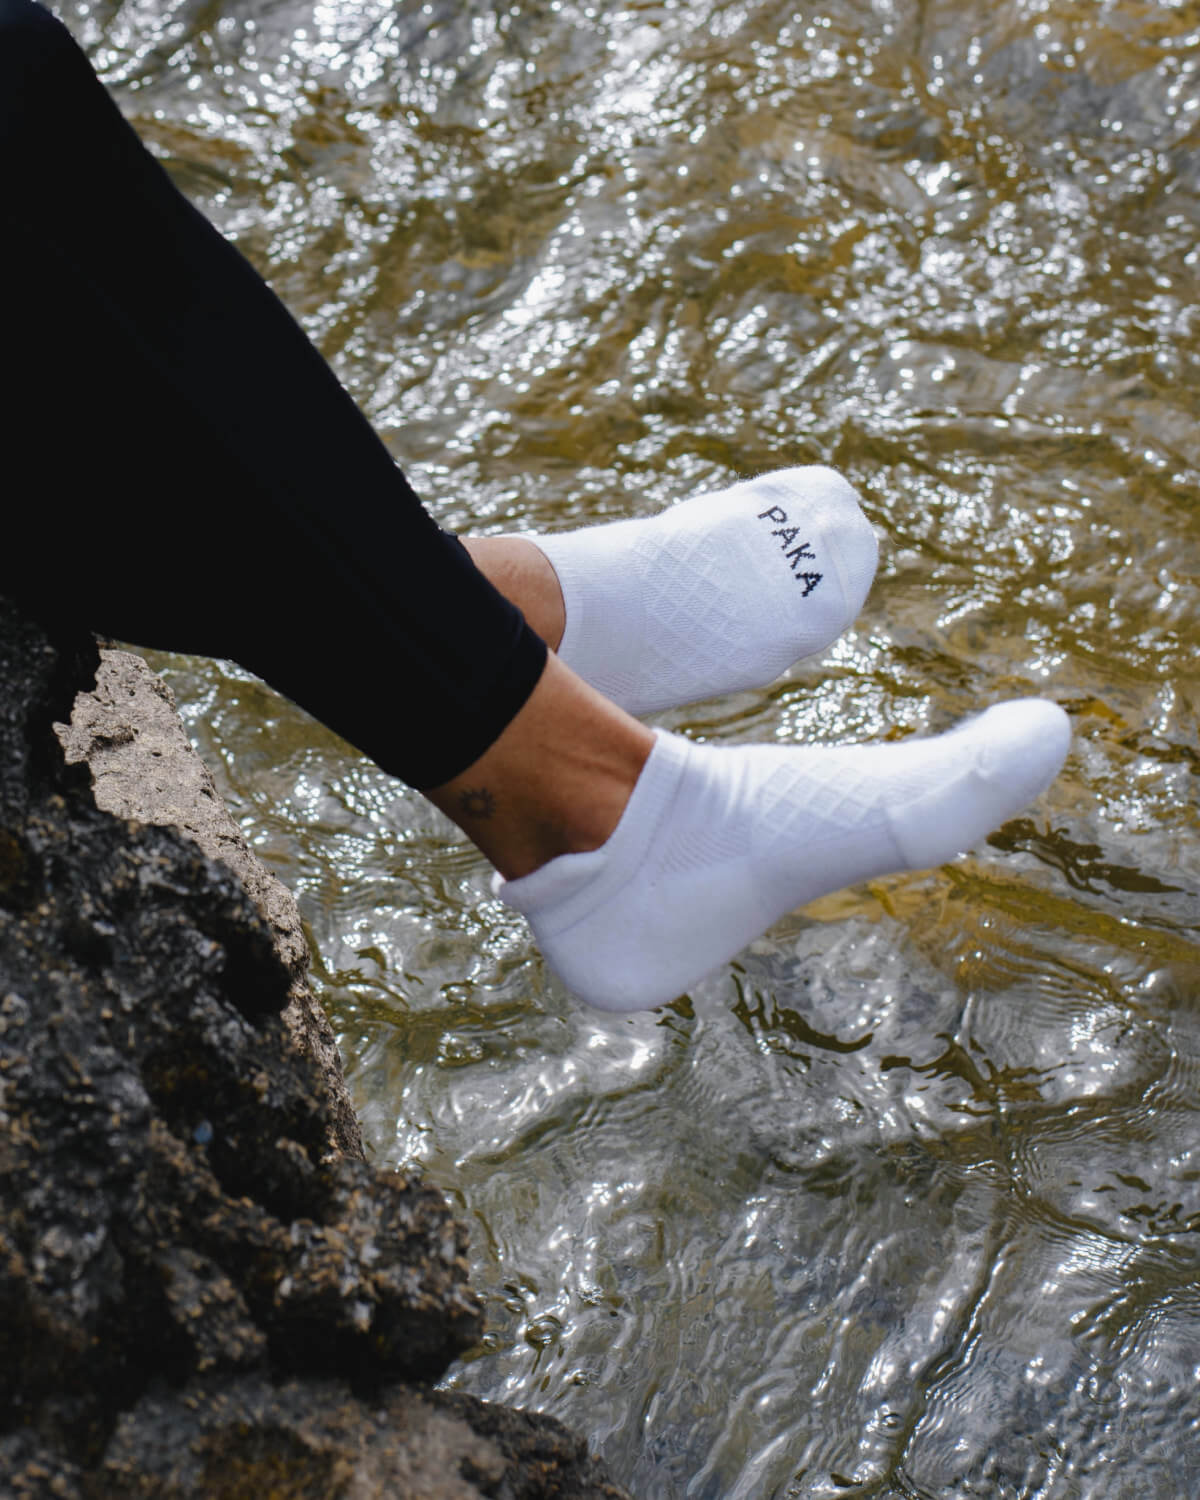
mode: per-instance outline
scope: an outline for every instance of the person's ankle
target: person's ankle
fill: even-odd
[[[491,747],[464,772],[426,794],[457,823],[506,880],[520,879],[561,855],[590,852],[606,842],[616,827],[654,745],[654,733],[603,698],[551,655],[535,692]]]
[[[559,853],[584,853],[597,849],[607,842],[619,823],[653,747],[654,733],[639,726],[641,733],[638,738],[605,747],[604,753],[596,756],[586,771],[587,794],[571,799],[571,804],[563,813],[562,840],[564,846]]]
[[[558,650],[565,627],[565,606],[557,574],[541,549],[532,542],[518,535],[496,536],[463,538],[463,544],[475,564],[497,589],[520,608],[531,628],[544,640],[551,650]]]

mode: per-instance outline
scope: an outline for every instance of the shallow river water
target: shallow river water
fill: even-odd
[[[1200,817],[1200,4],[1195,0],[612,0],[224,0],[81,0],[60,9],[150,146],[300,315],[444,525],[551,528],[653,511],[698,489],[786,463],[829,461],[857,483],[882,542],[880,575],[859,623],[837,646],[770,687],[661,718],[701,740],[839,742],[938,730],[990,701],[1037,691],[1068,708],[1076,735],[1067,769],[1040,806],[949,867],[852,890],[797,913],[674,1006],[632,1019],[588,1013],[547,976],[520,920],[491,897],[484,863],[440,815],[231,664],[158,656],[248,836],[298,894],[365,1128],[378,1161],[420,1168],[459,1205],[490,1314],[487,1343],[448,1383],[560,1415],[646,1500],[880,1497],[1178,1500],[1200,1493]],[[398,733],[420,734],[422,707],[382,660],[377,691],[394,702]],[[297,591],[296,610],[322,608],[317,576]]]

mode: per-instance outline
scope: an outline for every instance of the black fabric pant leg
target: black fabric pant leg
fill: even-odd
[[[546,649],[515,607],[490,586],[458,542],[435,526],[370,426],[294,321],[250,266],[182,196],[128,127],[65,29],[32,0],[0,0],[0,157],[5,164],[0,210],[0,272],[9,396],[0,400],[6,505],[33,540],[0,548],[0,588],[41,612],[71,611],[95,630],[144,645],[234,658],[302,705],[390,771],[418,787],[433,787],[462,772],[489,746],[524,703],[544,668]]]

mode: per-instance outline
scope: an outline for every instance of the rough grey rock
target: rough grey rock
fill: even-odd
[[[170,687],[138,656],[123,651],[102,649],[94,686],[76,696],[69,723],[54,726],[68,762],[88,765],[97,806],[121,818],[180,829],[210,857],[229,866],[266,920],[291,981],[284,1022],[299,1052],[313,1060],[321,1073],[332,1113],[331,1150],[362,1159],[364,1154],[361,1132],[348,1093],[333,1031],[308,982],[308,951],[294,897],[253,852],[218,793],[211,774],[185,734]]]
[[[259,1376],[196,1383],[186,1394],[151,1392],[122,1418],[92,1488],[95,1500],[254,1500],[277,1494],[281,1471],[296,1476],[284,1492],[290,1500],[333,1500],[380,1496],[426,1500],[546,1500],[621,1500],[625,1493],[606,1480],[599,1464],[587,1456],[584,1445],[555,1423],[462,1397],[447,1397],[392,1385],[369,1404],[356,1399],[342,1383],[313,1380],[272,1385]]]
[[[507,1500],[621,1500],[579,1442],[553,1421],[426,1390],[480,1335],[481,1307],[467,1285],[464,1235],[440,1195],[419,1183],[328,1152],[331,1115],[318,1071],[291,1044],[280,1016],[294,980],[278,956],[273,933],[232,872],[175,829],[119,820],[96,807],[84,767],[66,765],[52,732],[97,664],[88,640],[54,642],[0,599],[0,1494],[66,1500],[124,1496],[370,1500],[401,1496]]]

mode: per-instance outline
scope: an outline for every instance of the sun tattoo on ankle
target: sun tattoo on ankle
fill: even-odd
[[[459,796],[458,803],[460,810],[465,816],[481,821],[486,821],[494,814],[496,806],[495,798],[486,787],[464,789]]]

